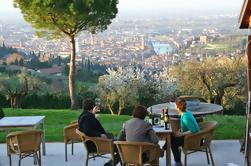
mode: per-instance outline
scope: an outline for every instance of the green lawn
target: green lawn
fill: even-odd
[[[45,117],[46,141],[52,142],[59,141],[63,141],[63,128],[72,121],[77,119],[82,110],[76,111],[72,111],[65,109],[60,110],[50,109],[15,109],[17,110],[9,109],[4,109],[6,116],[23,116],[40,115],[44,115]],[[216,130],[214,139],[238,139],[242,138],[244,132],[245,124],[245,117],[241,116],[226,116],[214,115],[212,116],[208,116],[205,120],[215,120],[219,122],[218,128]],[[130,116],[121,116],[102,114],[98,118],[106,130],[113,133],[115,135],[117,135],[121,128],[123,123],[127,120],[131,118]],[[1,132],[0,135],[0,142],[5,142],[5,133]]]
[[[229,46],[226,44],[207,44],[205,47],[205,49],[210,49],[208,50],[213,49],[217,49],[215,50],[222,49],[227,49]]]

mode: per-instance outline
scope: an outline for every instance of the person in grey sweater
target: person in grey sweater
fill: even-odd
[[[144,120],[147,114],[147,110],[144,106],[138,105],[140,106],[136,106],[133,111],[133,118],[127,121],[124,126],[120,133],[119,138],[119,140],[123,140],[137,142],[147,142],[155,144],[158,144],[159,140],[155,132],[152,127],[152,126],[149,122]],[[147,161],[148,156],[146,152],[144,155],[143,153],[143,161]],[[162,152],[160,148],[159,151],[159,152],[162,157],[161,151]]]

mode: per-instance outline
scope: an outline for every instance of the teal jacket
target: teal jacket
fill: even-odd
[[[181,115],[180,122],[181,130],[182,132],[191,131],[192,133],[196,133],[196,132],[200,131],[199,125],[198,124],[192,113],[190,111],[186,110],[186,112],[185,112]]]

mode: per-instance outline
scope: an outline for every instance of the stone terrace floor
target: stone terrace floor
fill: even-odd
[[[64,143],[46,143],[47,152],[47,156],[42,156],[42,166],[83,166],[85,158],[85,152],[83,144],[81,143],[74,144],[74,156],[71,155],[71,145],[68,145],[68,162],[65,162],[64,155]],[[244,166],[244,155],[240,151],[240,145],[239,141],[235,140],[218,140],[212,142],[212,149],[214,161],[216,166]],[[205,153],[198,152],[188,156],[188,166],[208,166]],[[6,144],[0,144],[0,166],[9,166],[8,158],[6,152]],[[96,158],[96,160],[89,160],[89,166],[103,166],[107,159]],[[33,166],[33,158],[26,158],[22,160],[22,166]],[[12,165],[14,166],[18,165],[18,159],[16,155],[12,155]],[[165,158],[160,158],[160,166],[164,166]],[[172,164],[174,164],[173,156],[172,158]],[[182,155],[182,161],[184,159]],[[163,142],[160,143],[163,144]]]

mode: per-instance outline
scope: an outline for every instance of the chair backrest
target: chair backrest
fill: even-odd
[[[184,145],[183,150],[185,151],[204,148],[210,146],[213,135],[214,129],[216,128],[217,124],[217,122],[215,121],[209,121],[201,123],[200,122],[200,126],[201,130],[198,132],[194,134],[190,134],[185,136],[184,141]]]
[[[81,140],[80,136],[76,133],[76,128],[77,130],[79,126],[78,123],[71,123],[71,124],[64,127],[64,139],[65,143],[67,143],[71,140],[77,140],[81,141]]]
[[[132,164],[137,164],[142,165],[143,163],[143,161],[142,156],[143,152],[155,150],[156,147],[157,146],[151,143],[143,142],[138,142],[120,141],[115,141],[114,144],[116,144],[117,147],[123,164],[131,163]],[[151,154],[150,152],[149,159],[150,160],[154,160],[152,159],[156,158],[156,152],[155,154]]]
[[[84,144],[87,150],[88,150],[86,143],[89,141],[89,142],[93,142],[95,146],[96,146],[97,154],[108,153],[109,153],[113,154],[114,150],[113,147],[113,143],[112,139],[107,139],[99,137],[90,137],[86,135],[78,129],[76,129],[76,133],[81,137],[82,141]]]
[[[169,119],[172,130],[172,131],[176,132],[174,131],[179,131],[180,127],[180,118],[176,118],[170,117],[170,119]]]
[[[73,120],[75,121],[71,121],[70,124],[73,124],[78,123],[78,120]]]
[[[41,139],[41,137],[43,133],[42,131],[31,130],[29,131],[23,131],[13,132],[7,135],[7,144],[11,151],[13,151],[17,153],[23,153],[27,152],[38,151],[40,147]]]
[[[176,118],[170,117],[170,124],[173,132],[174,131],[179,131],[180,127],[180,118]],[[203,122],[203,117],[195,117],[195,118],[198,124],[199,123]]]

